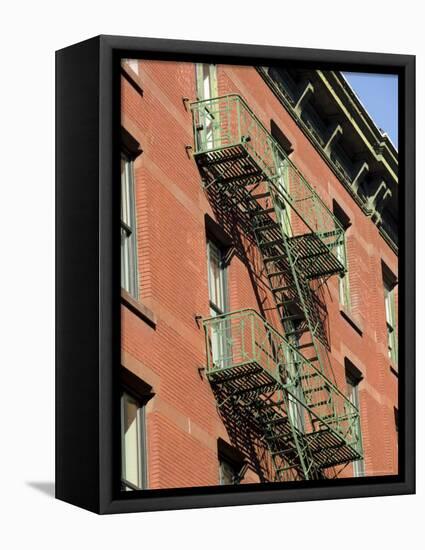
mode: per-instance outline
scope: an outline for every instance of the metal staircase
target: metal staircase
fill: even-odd
[[[360,458],[359,448],[350,446],[350,451],[342,452],[336,439],[337,425],[345,415],[334,415],[335,387],[326,376],[332,375],[327,354],[328,342],[324,322],[326,312],[313,289],[314,281],[321,283],[331,275],[345,272],[345,267],[338,258],[346,258],[341,251],[345,246],[344,231],[327,207],[240,96],[233,94],[191,104],[195,138],[195,158],[208,193],[221,209],[238,213],[247,231],[255,241],[262,255],[264,268],[282,325],[285,336],[279,344],[297,354],[297,361],[288,363],[291,367],[290,383],[286,383],[278,373],[273,380],[276,385],[271,394],[261,393],[261,385],[244,393],[245,381],[250,389],[258,377],[247,371],[237,378],[242,387],[238,387],[223,374],[236,366],[216,361],[221,348],[215,349],[207,374],[212,383],[219,386],[226,402],[238,400],[241,418],[248,418],[241,408],[250,410],[248,417],[255,422],[257,430],[267,443],[277,479],[321,477],[325,467]],[[216,333],[233,349],[234,327],[229,331],[216,326]],[[279,370],[283,363],[272,348],[271,353]],[[308,374],[299,374],[307,363],[313,371]],[[321,387],[311,386],[320,372]],[[214,322],[208,319],[204,325],[207,332]],[[251,393],[256,397],[253,401],[243,401]],[[303,411],[296,415],[289,413],[301,407]],[[222,320],[226,327],[232,313]],[[296,392],[292,381],[297,380]],[[217,371],[213,364],[222,366]],[[328,455],[332,448],[332,461]],[[321,415],[321,407],[327,409]],[[222,370],[223,378],[217,375]]]
[[[232,416],[240,432],[251,430],[266,443],[273,465],[275,482],[302,479],[317,479],[325,476],[325,469],[361,458],[362,453],[358,410],[344,394],[310,361],[306,358],[253,309],[245,309],[203,320],[206,338],[207,362],[206,373],[215,393],[222,414]]]

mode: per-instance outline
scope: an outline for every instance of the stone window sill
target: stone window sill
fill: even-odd
[[[363,328],[362,324],[358,318],[356,318],[350,310],[343,306],[341,306],[340,311],[341,316],[345,319],[356,332],[361,336],[363,335]]]
[[[141,96],[143,96],[143,89],[141,80],[139,75],[126,63],[121,66],[121,72],[122,74]]]
[[[132,296],[125,290],[121,288],[121,303],[123,304],[136,315],[152,327],[156,329],[157,320],[156,315],[146,306]]]
[[[390,369],[393,374],[398,377],[399,372],[398,371],[398,364],[394,362],[390,359]]]

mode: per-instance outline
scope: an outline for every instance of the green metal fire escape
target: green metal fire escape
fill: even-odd
[[[324,322],[324,309],[314,290],[329,276],[344,273],[345,241],[343,229],[312,187],[240,96],[234,94],[191,103],[195,138],[195,158],[210,197],[223,209],[238,213],[261,252],[264,267],[281,321],[285,338],[277,332],[252,309],[204,320],[208,354],[207,376],[214,388],[220,390],[219,406],[234,404],[244,422],[250,422],[267,445],[274,467],[276,480],[321,478],[326,468],[361,458],[362,454],[358,411],[330,380],[331,370],[327,352],[328,343]],[[251,348],[245,348],[249,339]]]

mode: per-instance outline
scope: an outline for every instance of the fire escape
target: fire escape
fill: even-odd
[[[264,444],[272,465],[272,479],[276,481],[325,478],[329,469],[362,458],[359,412],[332,380],[332,372],[328,356],[328,344],[324,321],[324,311],[316,291],[329,276],[345,273],[345,239],[343,229],[312,187],[290,160],[280,146],[240,96],[233,94],[191,103],[195,141],[194,156],[210,199],[218,204],[220,208],[237,214],[244,222],[247,234],[256,244],[261,254],[263,267],[282,325],[283,335],[254,310],[249,308],[202,320],[206,336],[207,358],[206,374],[215,394],[222,414],[235,414],[242,430],[249,427]]]

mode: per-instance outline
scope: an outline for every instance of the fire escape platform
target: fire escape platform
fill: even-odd
[[[214,365],[207,372],[207,376],[210,382],[216,385],[222,385],[226,387],[226,392],[230,392],[237,397],[249,396],[253,391],[260,395],[274,390],[279,381],[277,378],[267,371],[259,364],[255,361],[248,361],[241,363],[231,364],[231,366],[222,366]]]
[[[320,468],[327,468],[343,464],[359,459],[363,456],[356,451],[354,447],[347,445],[343,438],[332,432],[327,428],[325,428],[306,436],[309,440],[309,446],[313,455],[315,463],[319,465]]]
[[[216,149],[195,154],[195,159],[200,170],[204,178],[206,188],[210,184],[216,183],[223,184],[230,184],[238,181],[243,182],[244,187],[264,181],[264,174],[260,167],[255,161],[242,143],[229,147]]]
[[[289,238],[289,244],[294,255],[297,259],[297,269],[303,274],[306,279],[315,279],[322,276],[332,275],[338,273],[344,273],[344,269],[338,259],[334,256],[316,233],[310,233]]]

